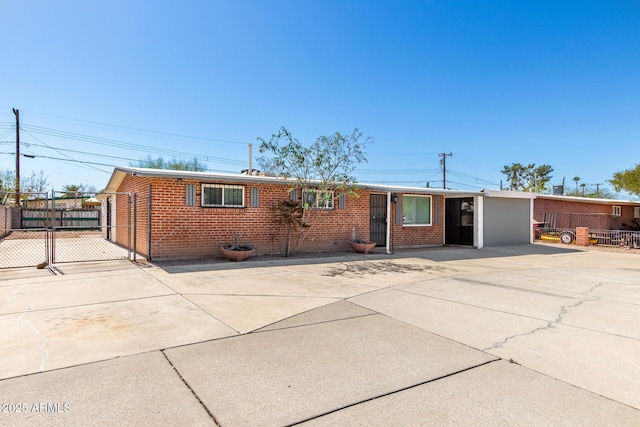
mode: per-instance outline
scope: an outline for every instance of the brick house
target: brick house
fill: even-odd
[[[233,242],[235,233],[240,236],[242,243],[253,245],[259,254],[282,254],[286,235],[274,225],[271,207],[282,200],[314,200],[295,187],[295,181],[270,176],[116,167],[101,197],[112,201],[106,204],[110,223],[119,226],[108,238],[124,246],[133,236],[137,241],[137,251],[152,260],[179,259],[221,256],[220,245]],[[486,193],[411,187],[357,184],[357,198],[336,194],[333,201],[317,207],[317,214],[321,219],[312,225],[297,250],[303,252],[338,251],[350,250],[349,241],[356,239],[373,241],[390,252],[393,248],[410,247],[440,246],[448,244],[483,247],[483,216],[476,207],[482,207]],[[133,231],[131,227],[124,226],[131,216],[131,200],[117,195],[135,193],[137,225]],[[526,221],[519,225],[522,233],[530,233],[531,215],[527,215]],[[520,243],[529,243],[533,239],[527,234]],[[445,221],[450,225],[445,234]]]
[[[544,195],[538,194],[535,199],[534,206],[534,219],[539,222],[552,223],[547,225],[552,228],[574,228],[578,226],[585,226],[592,229],[613,230],[620,230],[629,229],[634,220],[640,221],[640,201],[617,200],[551,195]]]

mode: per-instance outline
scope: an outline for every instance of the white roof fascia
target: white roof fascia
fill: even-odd
[[[108,184],[102,192],[115,192],[118,187],[126,175],[160,178],[175,179],[191,179],[203,181],[233,182],[254,183],[265,183],[283,185],[283,184],[296,185],[297,181],[295,179],[269,176],[219,173],[191,171],[186,171],[129,167],[116,167]],[[359,189],[367,189],[376,191],[399,193],[428,194],[440,194],[453,197],[478,196],[485,195],[481,192],[473,192],[432,188],[395,186],[361,183],[355,183],[354,186]]]
[[[522,199],[536,199],[536,193],[516,191],[494,190],[486,190],[485,195],[489,197],[503,198]]]
[[[566,201],[588,203],[600,204],[615,205],[632,205],[636,206],[640,205],[640,201],[627,200],[607,199],[602,199],[583,197],[570,196],[552,195],[544,195],[538,194],[536,198],[562,201]]]

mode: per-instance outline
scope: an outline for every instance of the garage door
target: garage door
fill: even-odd
[[[498,246],[522,244],[529,244],[532,225],[530,215],[530,199],[515,199],[505,198],[485,197],[484,202],[484,246]]]

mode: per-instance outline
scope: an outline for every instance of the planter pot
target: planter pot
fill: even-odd
[[[354,252],[363,253],[367,253],[376,246],[376,242],[366,242],[362,243],[358,242],[350,242],[350,244]]]
[[[255,249],[245,250],[230,250],[224,247],[221,247],[221,250],[226,259],[232,261],[237,262],[245,260],[249,258],[255,254]]]

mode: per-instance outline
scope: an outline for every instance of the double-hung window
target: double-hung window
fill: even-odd
[[[202,184],[202,207],[244,207],[244,187],[236,185],[204,184]]]
[[[420,226],[428,226],[432,225],[431,212],[431,196],[418,196],[404,195],[402,199],[403,207],[403,225]]]
[[[330,191],[312,190],[303,191],[303,204],[305,208],[324,209],[334,209],[334,193]]]

